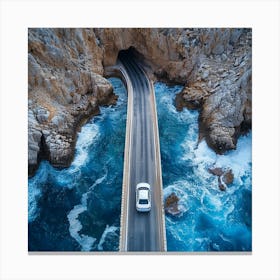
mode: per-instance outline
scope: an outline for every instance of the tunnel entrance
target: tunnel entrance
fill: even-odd
[[[118,57],[121,61],[124,58],[129,58],[134,59],[138,62],[142,64],[144,63],[145,59],[144,55],[139,52],[135,47],[132,46],[128,48],[129,49],[119,51]]]

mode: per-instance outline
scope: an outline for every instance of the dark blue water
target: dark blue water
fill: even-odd
[[[119,79],[111,78],[115,93],[119,96],[117,106],[101,108],[101,114],[95,117],[83,126],[78,136],[74,160],[69,168],[61,170],[54,168],[46,161],[41,163],[38,170],[33,178],[29,179],[28,186],[29,207],[28,226],[28,246],[30,251],[113,251],[118,250],[119,238],[123,161],[125,134],[127,98],[126,90]]]
[[[177,112],[173,104],[176,93],[182,90],[180,86],[169,87],[161,83],[155,83],[161,151],[164,192],[165,197],[174,192],[179,198],[179,208],[182,214],[178,217],[166,216],[167,243],[168,251],[252,251],[252,228],[251,221],[252,211],[251,207],[252,193],[252,187],[251,134],[240,138],[236,150],[228,152],[225,156],[217,156],[213,151],[209,149],[203,140],[198,146],[198,112],[185,109],[181,112]],[[218,187],[218,178],[207,171],[209,167],[216,167],[231,168],[234,174],[234,183],[228,187],[227,192],[221,192]]]
[[[251,134],[239,139],[236,151],[232,151],[223,156],[218,156],[208,148],[204,141],[197,145],[198,133],[198,112],[185,109],[178,113],[173,105],[175,94],[182,89],[178,86],[170,87],[158,82],[155,86],[159,124],[164,190],[165,197],[174,191],[180,199],[179,206],[182,213],[179,217],[166,216],[167,241],[168,251],[250,251],[252,247],[251,242],[251,183],[252,179],[251,142]],[[61,170],[53,168],[47,161],[42,162],[34,177],[29,179],[28,190],[29,201],[28,214],[28,246],[30,251],[118,251],[119,235],[124,143],[125,139],[126,110],[127,100],[126,91],[119,79],[110,79],[119,98],[117,106],[102,108],[100,116],[95,117],[84,126],[78,136],[74,161],[69,168]],[[224,192],[219,191],[216,177],[208,173],[207,169],[212,166],[232,168],[235,178],[233,184]]]

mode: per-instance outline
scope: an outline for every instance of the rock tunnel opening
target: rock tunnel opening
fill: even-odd
[[[145,59],[144,55],[139,52],[135,47],[131,46],[128,49],[119,51],[118,58],[121,59],[125,57],[128,57],[133,58],[139,62],[142,63],[146,60]]]

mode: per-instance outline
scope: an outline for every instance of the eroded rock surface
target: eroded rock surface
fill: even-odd
[[[212,168],[208,169],[209,173],[214,174],[212,175],[218,176],[218,186],[221,191],[226,191],[228,185],[232,184],[234,180],[234,175],[231,169],[222,169],[224,168],[214,167],[216,168]]]
[[[98,47],[96,38],[92,30],[84,29],[29,29],[28,36],[28,82],[29,114],[28,135],[29,139],[28,146],[28,154],[29,174],[32,175],[36,168],[40,159],[48,159],[54,166],[61,167],[66,167],[72,162],[77,131],[81,124],[91,116],[99,113],[99,105],[107,105],[116,103],[116,97],[113,93],[112,85],[103,77],[102,54],[102,50]]]
[[[104,46],[104,66],[113,65],[117,59],[118,52],[123,49],[134,48],[145,65],[147,71],[152,79],[158,79],[174,83],[180,83],[186,86],[176,99],[176,106],[180,111],[184,106],[193,109],[201,109],[200,122],[201,137],[205,137],[209,146],[221,154],[228,150],[236,148],[236,143],[239,135],[251,128],[251,93],[252,89],[251,82],[251,48],[252,34],[250,29],[228,28],[210,28],[200,29],[196,28],[174,29],[140,29],[95,29],[96,35],[99,39],[100,44]]]
[[[165,206],[165,212],[170,215],[175,216],[177,216],[181,214],[181,210],[180,212],[178,205],[179,199],[176,195],[175,193],[172,193],[166,198],[164,208]]]
[[[201,135],[206,138],[208,145],[219,153],[235,148],[237,139],[240,133],[251,127],[251,29],[209,29],[187,28],[182,29],[164,28],[147,29],[139,28],[64,29],[49,29],[31,28],[28,32],[28,57],[29,141],[28,153],[29,170],[32,175],[40,159],[46,158],[55,166],[65,167],[69,165],[73,157],[76,134],[81,124],[94,114],[98,114],[100,105],[114,104],[116,100],[111,84],[104,78],[105,68],[116,63],[119,51],[132,48],[141,60],[151,79],[183,84],[185,87],[176,100],[179,110],[185,106],[201,110],[200,121]]]
[[[197,69],[189,79],[186,86],[176,98],[176,104],[179,111],[184,107],[194,109],[201,108],[200,121],[200,129],[201,137],[205,137],[209,146],[214,149],[217,153],[221,154],[228,150],[236,148],[236,143],[240,134],[245,133],[251,128],[252,111],[251,107],[252,101],[252,94],[251,43],[251,31],[231,29],[231,34],[227,30],[223,35],[217,34],[213,37],[218,36],[216,41],[212,40],[211,32],[207,35],[212,47],[210,49],[206,47],[205,53],[201,55],[199,61],[196,66]]]

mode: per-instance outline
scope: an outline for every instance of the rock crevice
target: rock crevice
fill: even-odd
[[[119,52],[131,48],[137,58],[141,58],[143,66],[152,80],[162,80],[169,83],[178,83],[184,85],[184,89],[175,100],[179,109],[186,107],[201,110],[201,135],[206,138],[208,145],[221,154],[229,149],[234,149],[239,135],[251,127],[251,30],[235,28],[179,28],[104,28],[94,29],[86,28],[82,29],[76,28],[29,28],[28,33],[28,106],[29,110],[28,141],[28,156],[29,174],[32,175],[41,158],[47,158],[54,166],[65,167],[69,165],[73,157],[77,131],[83,122],[92,116],[99,113],[99,106],[104,106],[116,103],[117,98],[113,92],[112,86],[104,77],[104,68],[115,65]],[[44,143],[40,142],[43,135]]]

